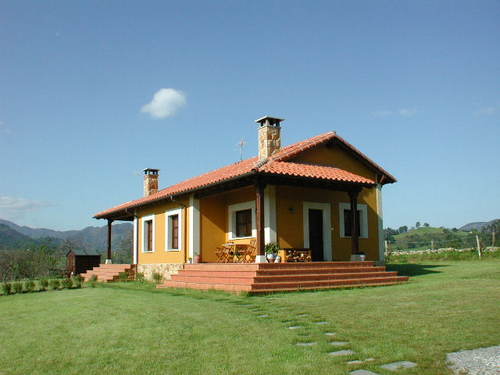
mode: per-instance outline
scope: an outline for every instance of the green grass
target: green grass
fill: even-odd
[[[349,370],[363,368],[385,375],[392,374],[379,368],[380,364],[401,360],[417,361],[418,368],[401,371],[402,374],[448,374],[444,357],[448,352],[500,344],[498,303],[500,295],[500,260],[493,259],[480,261],[441,262],[393,265],[389,267],[412,276],[410,283],[398,286],[295,293],[249,297],[213,292],[155,290],[149,284],[127,283],[88,288],[0,297],[0,374],[183,374],[347,374]],[[348,359],[374,357],[375,361],[363,366],[347,366],[344,358],[332,358],[326,354],[334,348],[327,341],[347,341],[358,354]],[[297,347],[294,343],[316,341],[314,347]],[[324,336],[325,331],[338,332],[334,337]],[[286,328],[291,325],[303,326],[295,331]],[[316,325],[316,321],[327,321],[328,325]]]

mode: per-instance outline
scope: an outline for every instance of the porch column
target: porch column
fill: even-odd
[[[112,224],[113,220],[112,219],[108,219],[107,221],[108,231],[108,239],[107,254],[107,258],[105,262],[107,264],[111,264],[112,262],[112,242],[111,238],[112,234]]]
[[[352,254],[357,254],[359,251],[359,240],[358,225],[357,220],[358,222],[357,207],[357,199],[359,192],[357,191],[352,191],[348,193],[350,198],[351,222],[351,236],[352,250]]]
[[[261,182],[257,182],[256,187],[256,228],[257,232],[256,237],[256,246],[257,250],[256,263],[263,263],[267,261],[264,254],[265,242],[265,234],[264,211],[264,186]]]

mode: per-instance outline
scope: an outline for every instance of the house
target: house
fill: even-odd
[[[394,177],[335,132],[328,132],[285,147],[281,146],[282,119],[266,116],[256,120],[258,127],[258,156],[229,165],[159,190],[159,169],[144,169],[144,196],[98,213],[93,217],[108,220],[108,263],[111,262],[111,238],[112,222],[119,220],[133,221],[134,227],[133,259],[138,271],[148,275],[157,271],[168,278],[189,263],[217,263],[218,259],[216,249],[225,243],[247,244],[253,241],[256,251],[255,263],[265,263],[264,248],[266,243],[278,243],[280,248],[293,249],[310,249],[313,262],[354,261],[366,260],[382,264],[384,260],[382,217],[382,185],[397,182]]]

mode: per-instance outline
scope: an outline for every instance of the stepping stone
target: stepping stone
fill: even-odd
[[[409,361],[398,361],[400,362],[396,362],[383,365],[380,366],[381,368],[392,371],[396,371],[402,368],[412,368],[416,366],[417,366],[417,364]]]
[[[258,318],[266,318],[270,316],[266,314],[265,314],[261,315],[259,315]]]
[[[303,326],[290,326],[287,328],[293,330],[303,328]]]
[[[366,370],[361,370],[363,369],[359,370],[352,371],[348,374],[353,375],[377,375],[379,374]]]
[[[334,332],[325,332],[324,334],[327,336],[333,336],[337,334]]]
[[[329,343],[330,345],[335,346],[344,346],[349,344],[348,342],[340,341],[333,341]]]
[[[299,342],[295,344],[298,346],[313,346],[317,344],[316,342]]]
[[[323,325],[330,324],[328,322],[324,321],[320,321],[318,322],[314,322],[315,324],[319,325]]]
[[[364,363],[364,361],[360,360],[354,360],[346,362],[348,365],[355,365]]]
[[[308,314],[301,314],[297,315],[297,317],[306,317],[310,315]]]
[[[329,355],[334,356],[343,356],[357,354],[352,350],[339,350],[341,351],[336,351],[328,353]]]

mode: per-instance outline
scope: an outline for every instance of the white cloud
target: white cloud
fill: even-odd
[[[401,116],[408,117],[410,117],[416,114],[416,109],[410,109],[402,108],[404,109],[400,109],[398,112]]]
[[[23,216],[25,213],[34,211],[42,208],[51,206],[51,204],[47,202],[39,201],[16,197],[6,196],[0,196],[0,216],[9,219],[17,218]]]
[[[4,123],[6,122],[0,121],[0,134],[11,134],[11,129]]]
[[[162,88],[155,93],[150,103],[146,104],[141,108],[141,112],[149,113],[153,118],[158,118],[158,119],[170,117],[174,115],[178,110],[186,104],[186,97],[184,93],[180,91],[176,90],[172,88]]]
[[[498,106],[484,107],[478,110],[477,113],[477,114],[482,115],[493,115],[500,110],[500,105]]]
[[[402,109],[392,110],[378,110],[371,113],[372,117],[386,117],[390,116],[397,115],[405,117],[410,117],[414,116],[417,112],[417,110],[413,108],[400,108]]]

